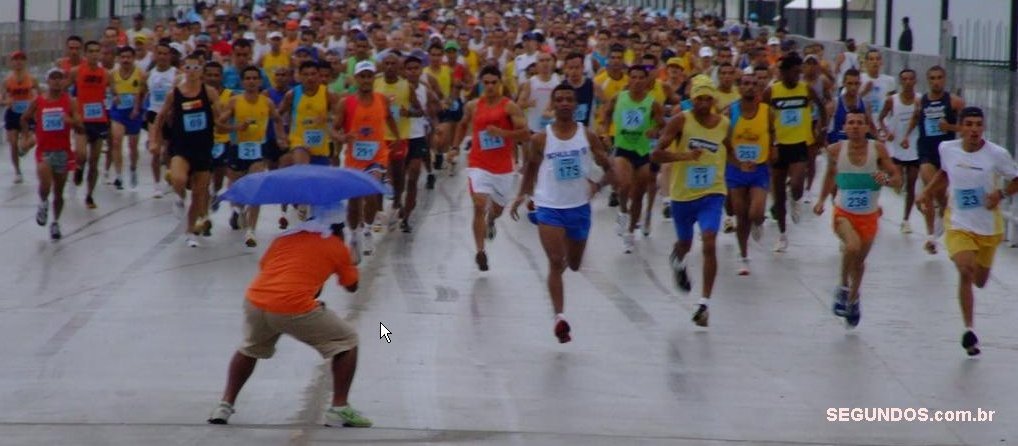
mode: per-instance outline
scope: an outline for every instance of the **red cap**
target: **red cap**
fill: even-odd
[[[285,27],[286,30],[295,30],[299,29],[299,23],[296,21],[291,20],[291,21],[286,22]]]
[[[18,59],[27,60],[27,55],[23,52],[19,50],[15,51],[10,54],[10,59]]]

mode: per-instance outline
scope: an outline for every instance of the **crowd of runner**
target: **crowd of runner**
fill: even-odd
[[[269,358],[280,333],[293,334],[333,360],[336,391],[326,422],[360,426],[372,424],[345,402],[356,363],[356,335],[341,319],[312,303],[325,278],[336,271],[349,291],[357,288],[356,264],[374,253],[374,239],[387,231],[413,232],[419,188],[434,189],[438,181],[469,181],[476,268],[487,272],[493,262],[485,244],[496,238],[496,220],[505,213],[534,222],[548,261],[548,288],[554,313],[553,332],[561,343],[572,339],[565,315],[563,273],[580,268],[595,205],[615,207],[620,256],[635,252],[637,232],[650,235],[652,221],[670,220],[677,238],[669,260],[677,289],[690,294],[699,280],[700,294],[692,322],[707,327],[713,287],[719,268],[715,248],[718,233],[735,233],[740,255],[732,274],[751,275],[749,248],[759,249],[767,217],[778,223],[773,250],[786,253],[804,212],[823,214],[831,198],[832,228],[842,247],[841,279],[833,291],[832,312],[854,328],[861,320],[861,286],[866,260],[879,228],[881,191],[888,188],[906,196],[904,209],[887,210],[907,235],[914,205],[923,217],[926,253],[937,254],[942,239],[959,275],[958,295],[965,327],[961,343],[970,356],[980,353],[973,325],[973,287],[985,286],[1004,227],[998,204],[1018,191],[1018,169],[1008,151],[983,138],[986,116],[949,90],[944,68],[884,74],[880,50],[859,51],[850,40],[846,51],[829,60],[820,43],[801,47],[784,34],[717,19],[624,7],[553,2],[358,2],[335,1],[261,2],[244,7],[199,4],[194,10],[151,24],[140,14],[126,29],[116,18],[101,36],[68,36],[65,57],[55,61],[30,60],[20,51],[12,53],[2,101],[16,183],[22,183],[21,159],[31,152],[37,165],[40,200],[35,218],[58,241],[67,177],[85,191],[84,205],[93,210],[100,177],[116,190],[141,188],[139,165],[147,157],[153,198],[169,197],[185,228],[185,243],[194,248],[213,233],[210,215],[219,209],[218,193],[245,175],[302,163],[364,170],[392,187],[392,193],[349,200],[341,212],[310,211],[344,222],[318,229],[337,242],[324,245],[306,237],[280,237],[274,241],[247,296],[245,343],[232,360],[229,386],[209,422],[227,423],[237,394],[259,358]],[[230,205],[230,228],[245,231],[244,244],[255,248],[259,208]],[[272,207],[280,230],[308,229],[308,208]],[[701,278],[694,279],[689,255],[699,232]],[[29,75],[29,64],[53,66],[40,81]],[[280,318],[309,312],[320,313],[314,322]],[[310,253],[331,261],[292,260]],[[919,75],[926,77],[927,92],[916,91]],[[295,279],[297,266],[315,273]]]

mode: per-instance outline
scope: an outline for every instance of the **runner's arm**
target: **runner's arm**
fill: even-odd
[[[538,133],[531,136],[529,139],[530,144],[522,144],[524,158],[523,177],[520,184],[520,188],[517,196],[510,208],[510,217],[514,220],[519,220],[518,208],[525,201],[533,195],[538,171],[542,162],[546,139],[546,135],[542,133]]]
[[[675,153],[668,150],[674,141],[679,140],[681,137],[685,119],[685,114],[678,114],[669,121],[665,127],[664,132],[659,137],[657,145],[651,154],[651,161],[659,164],[663,164],[694,159],[698,157],[699,153],[694,156],[691,152]]]
[[[474,100],[467,103],[464,107],[464,111],[463,116],[459,123],[456,123],[454,135],[452,142],[452,147],[460,147],[468,131],[470,125],[473,119],[473,114],[478,100]],[[479,131],[483,129],[476,129]]]
[[[398,140],[399,133],[397,123],[390,113],[385,113],[386,118],[385,121],[388,128],[392,135],[396,135]],[[390,102],[388,98],[384,96],[380,96],[383,102],[384,110],[390,110]]]
[[[826,168],[825,166],[821,193],[816,204],[815,209],[820,208],[821,213],[827,198],[832,195],[834,190],[836,170],[837,166],[838,154],[842,146],[840,142],[826,147],[827,157]]]
[[[902,177],[901,172],[897,165],[894,164],[889,155],[886,147],[884,143],[878,141],[874,143],[878,156],[878,164],[884,175],[882,184],[897,189],[902,186]]]
[[[523,140],[530,137],[531,133],[527,125],[526,119],[522,109],[515,103],[510,101],[506,106],[506,110],[509,115],[514,130],[508,132],[504,132],[505,136],[514,140],[517,141]]]
[[[71,119],[73,128],[80,133],[84,133],[85,129],[83,123],[82,118],[78,110],[78,103],[76,99],[72,98],[71,97],[70,102]]]
[[[277,145],[281,148],[287,148],[288,144],[287,136],[282,121],[282,119],[277,109],[273,107],[270,98],[269,115],[276,138]]]
[[[37,101],[31,101],[28,106],[28,107],[20,116],[19,120],[21,128],[26,129],[28,128],[29,118],[34,116],[37,108]]]
[[[874,123],[878,125],[878,130],[885,133],[889,135],[888,129],[884,123],[884,119],[889,115],[891,110],[893,106],[893,101],[891,97],[887,97],[884,102],[884,104],[878,117],[878,123]]]
[[[616,98],[613,98],[606,103],[601,111],[601,124],[599,129],[597,129],[597,133],[604,135],[608,135],[609,131],[612,114],[613,114],[616,102]]]

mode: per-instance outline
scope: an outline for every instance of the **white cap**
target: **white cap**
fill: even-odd
[[[221,9],[216,9],[214,13],[215,16],[226,16],[227,14],[227,12],[225,10]]]
[[[312,26],[311,20],[305,19],[301,21],[300,20],[299,26],[303,28],[311,28]]]
[[[172,48],[176,50],[182,55],[186,55],[187,53],[186,48],[183,43],[177,42],[173,42],[168,45]]]
[[[298,20],[301,18],[301,14],[299,12],[293,11],[287,15],[287,19],[290,20]]]
[[[376,72],[376,68],[373,62],[367,61],[362,61],[355,64],[354,74],[356,75],[362,73],[360,72],[369,71],[373,73]]]
[[[243,34],[243,38],[249,40],[255,40],[256,38],[256,36],[254,32],[252,32],[248,31],[250,32],[246,32]]]
[[[714,52],[712,48],[708,46],[705,46],[700,48],[699,53],[699,57],[704,58],[710,58],[714,56]]]
[[[270,39],[280,38],[281,39],[283,38],[283,34],[281,32],[277,31],[273,31],[268,33],[267,37]]]
[[[768,45],[780,45],[781,43],[780,39],[776,37],[772,37],[768,39],[767,44]]]

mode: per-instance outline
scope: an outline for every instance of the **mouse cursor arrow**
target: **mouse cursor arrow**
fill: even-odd
[[[384,324],[380,322],[379,324],[380,326],[380,337],[378,338],[385,338],[385,339],[387,343],[391,343],[391,340],[389,336],[391,333],[384,325]]]

